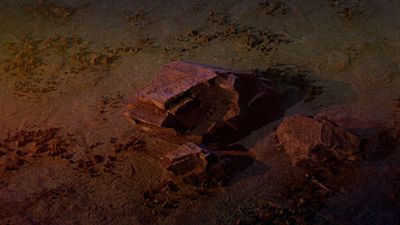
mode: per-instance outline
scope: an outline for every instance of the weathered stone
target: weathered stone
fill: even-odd
[[[163,67],[151,84],[143,90],[135,94],[128,105],[130,110],[126,115],[139,129],[170,141],[182,138],[186,141],[201,142],[228,143],[247,135],[252,131],[264,125],[277,119],[283,111],[280,95],[272,81],[263,77],[259,77],[252,73],[237,72],[216,67],[185,62],[173,62]]]
[[[170,164],[167,169],[171,171],[176,175],[182,175],[195,174],[204,173],[206,169],[207,162],[205,159],[205,155],[204,150],[197,145],[193,143],[189,142],[178,147],[175,151],[169,152],[164,156],[164,159],[168,160],[169,164]]]
[[[175,151],[169,152],[163,157],[166,159],[168,159],[171,163],[179,161],[184,160],[191,157],[199,157],[199,156],[202,152],[203,149],[201,148],[197,145],[191,142],[189,142],[178,147]]]
[[[180,145],[177,149],[176,149],[165,154],[163,158],[164,163],[166,163],[166,170],[170,171],[177,179],[181,179],[184,183],[194,185],[204,185],[209,186],[226,184],[229,180],[231,176],[249,167],[253,163],[255,155],[243,146],[237,145],[223,147],[222,149],[216,149],[212,150],[202,145],[200,145],[190,142]]]
[[[199,66],[195,67],[190,64],[186,63],[178,62],[172,62],[172,63],[165,65],[161,71],[157,74],[156,79],[152,82],[150,86],[141,91],[137,93],[137,100],[153,104],[161,109],[168,109],[174,104],[174,100],[178,101],[181,96],[191,88],[201,83],[206,82],[216,77],[218,75],[209,67],[201,67]]]
[[[359,152],[361,143],[361,138],[350,132],[339,127],[333,123],[327,120],[298,115],[295,115],[284,119],[277,129],[276,133],[279,144],[282,146],[288,158],[293,165],[298,165],[304,161],[308,161],[316,163],[323,163],[327,160],[334,159],[339,160],[343,160]]]

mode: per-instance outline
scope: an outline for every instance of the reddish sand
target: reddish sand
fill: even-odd
[[[47,1],[1,0],[0,8],[0,224],[264,224],[343,224],[400,224],[400,150],[398,146],[400,131],[400,4],[398,0],[323,0],[317,1],[285,0],[233,0],[221,1],[179,0],[166,1],[56,0]],[[281,149],[276,147],[275,130],[282,118],[259,129],[238,142],[250,150],[255,157],[251,165],[236,172],[225,185],[205,184],[201,187],[184,184],[165,168],[162,156],[179,146],[135,130],[123,116],[127,98],[148,85],[162,66],[174,60],[185,60],[243,71],[270,70],[280,79],[285,76],[289,81],[302,76],[309,85],[305,96],[291,96],[285,116],[300,114],[324,117],[369,140],[360,159],[320,168],[293,167]]]

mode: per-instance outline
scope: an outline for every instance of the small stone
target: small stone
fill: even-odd
[[[187,143],[180,146],[174,151],[168,153],[163,157],[169,161],[170,165],[167,170],[171,171],[176,175],[182,175],[200,173],[204,172],[207,163],[205,159],[205,155],[203,154],[202,149],[197,145],[193,143]]]
[[[197,145],[193,143],[189,142],[190,143],[187,143],[178,147],[175,151],[170,152],[165,155],[164,158],[168,159],[171,162],[175,162],[183,160],[194,156],[197,157],[202,153],[202,148],[201,148]]]

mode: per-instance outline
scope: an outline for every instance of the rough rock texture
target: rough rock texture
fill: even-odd
[[[345,159],[359,152],[361,145],[361,138],[339,127],[333,123],[324,119],[318,119],[310,117],[298,115],[295,115],[284,119],[277,129],[276,133],[279,144],[283,147],[286,155],[293,165],[298,165],[304,161],[309,161],[317,163],[322,163],[332,159],[339,160]]]
[[[209,142],[225,144],[243,137],[258,128],[277,119],[283,112],[281,97],[272,81],[263,77],[250,73],[237,72],[216,67],[185,62],[172,62],[163,67],[149,86],[135,94],[128,105],[129,111],[126,115],[137,127],[146,132],[155,134],[159,137],[174,141],[174,137],[185,137],[185,141],[189,140],[197,143],[202,142],[209,143]]]
[[[170,164],[167,169],[171,171],[176,175],[181,175],[196,174],[205,172],[206,167],[207,163],[205,159],[205,154],[204,150],[197,145],[191,142],[189,142],[178,147],[175,151],[169,152],[164,156],[164,159],[168,160]]]
[[[217,183],[222,184],[229,181],[230,176],[242,171],[253,163],[254,157],[253,152],[238,151],[238,149],[244,150],[244,148],[236,145],[226,147],[226,148],[218,150],[211,150],[202,145],[199,145],[192,142],[188,142],[179,146],[178,148],[165,154],[163,159],[167,164],[167,170],[172,172],[177,178],[181,178],[185,183],[193,185],[199,185],[205,182]]]

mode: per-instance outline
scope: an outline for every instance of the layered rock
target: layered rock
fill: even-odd
[[[327,120],[298,115],[295,115],[284,119],[277,129],[276,133],[279,144],[283,147],[285,154],[293,165],[298,165],[306,161],[314,163],[323,163],[329,160],[342,160],[351,158],[356,153],[360,151],[361,145],[361,138],[354,134],[346,130],[339,127],[333,123]]]
[[[200,174],[205,172],[207,163],[206,159],[206,154],[205,149],[203,149],[197,145],[191,142],[179,146],[176,150],[167,153],[163,158],[168,161],[169,165],[167,169],[172,172],[176,175],[183,175]]]
[[[246,73],[228,70],[212,66],[183,62],[173,62],[164,66],[158,73],[156,77],[148,87],[136,93],[131,99],[128,105],[129,109],[125,116],[139,129],[170,141],[183,143],[187,141],[225,144],[231,142],[247,135],[253,130],[261,127],[267,123],[276,120],[283,112],[281,97],[277,90],[273,81],[256,75],[252,73]]]
[[[211,150],[202,145],[199,145],[192,142],[188,142],[179,146],[174,150],[166,153],[162,158],[166,165],[166,169],[178,178],[181,178],[185,183],[193,185],[199,185],[205,182],[217,183],[222,184],[228,181],[230,176],[238,172],[243,170],[252,164],[255,156],[250,152],[237,151],[239,147],[242,151],[244,147],[235,146],[228,147],[222,150]]]

